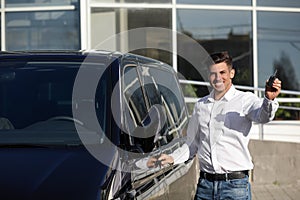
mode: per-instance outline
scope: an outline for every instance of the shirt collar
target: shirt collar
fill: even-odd
[[[214,102],[215,101],[214,98],[214,91],[212,90],[208,96],[207,100],[205,101],[208,102]]]
[[[229,101],[233,98],[236,91],[235,87],[233,86],[235,85],[231,85],[230,89],[226,92],[226,94],[219,100],[224,101]],[[214,89],[208,96],[207,101],[211,102],[215,102],[214,97]]]
[[[229,89],[225,95],[224,95],[222,99],[227,100],[225,101],[229,101],[234,97],[236,90],[234,86],[235,85],[231,85],[230,89]]]

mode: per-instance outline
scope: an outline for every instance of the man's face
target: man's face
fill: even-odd
[[[209,71],[210,69],[209,78],[211,86],[215,89],[215,94],[219,95],[221,94],[223,95],[229,90],[232,83],[232,78],[233,78],[235,74],[235,70],[228,67],[226,63],[224,62],[220,62],[222,63],[215,64],[211,66],[210,65]]]

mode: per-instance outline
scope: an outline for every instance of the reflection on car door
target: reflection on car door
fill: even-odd
[[[123,132],[122,136],[124,143],[125,155],[120,155],[123,159],[121,165],[127,168],[118,174],[122,182],[115,196],[121,199],[125,198],[144,199],[168,199],[169,186],[178,181],[181,176],[189,171],[191,165],[185,165],[184,162],[186,160],[188,151],[183,150],[185,139],[184,139],[187,122],[187,112],[182,94],[175,74],[169,66],[159,65],[151,63],[144,64],[140,62],[138,65],[132,62],[123,66],[122,73],[122,93],[123,97],[122,102],[123,106],[122,115],[122,128]],[[157,158],[163,153],[173,155],[176,161],[182,160],[181,164],[166,166],[161,166],[159,162],[153,166],[148,166],[148,159]]]
[[[142,72],[142,84],[146,89],[147,96],[151,105],[160,104],[164,114],[165,114],[165,118],[164,125],[162,125],[159,133],[158,140],[155,141],[160,150],[161,153],[172,154],[177,165],[164,169],[164,176],[163,180],[167,191],[167,199],[192,199],[196,183],[195,181],[196,173],[194,160],[186,161],[189,154],[187,156],[188,148],[185,144],[185,139],[188,116],[183,96],[180,89],[179,83],[173,70],[171,70],[169,66],[154,66],[150,65],[143,65],[140,69]],[[153,96],[157,94],[158,98]]]
[[[147,160],[152,156],[158,156],[160,149],[155,145],[156,136],[160,130],[160,115],[157,111],[158,109],[153,108],[152,105],[157,104],[161,104],[158,97],[152,97],[149,99],[146,92],[149,88],[144,86],[142,80],[139,66],[133,65],[124,66],[123,86],[124,104],[124,129],[128,137],[128,151],[136,153],[134,158],[130,157],[126,162],[131,164],[130,182],[132,186],[132,191],[129,192],[134,195],[136,199],[146,199],[155,196],[156,199],[165,199],[165,184],[163,181],[164,174],[159,166],[152,168],[147,168]],[[155,95],[158,91],[151,91],[151,95]]]

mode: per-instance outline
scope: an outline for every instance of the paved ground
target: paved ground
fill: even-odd
[[[278,185],[274,184],[266,185],[257,185],[253,183],[252,184],[252,199],[255,200],[300,200],[300,184],[288,185]]]

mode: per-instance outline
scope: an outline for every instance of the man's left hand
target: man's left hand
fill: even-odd
[[[272,87],[271,87],[266,84],[265,89],[265,96],[270,100],[274,100],[279,94],[281,90],[281,81],[277,78],[276,78],[273,83]]]

